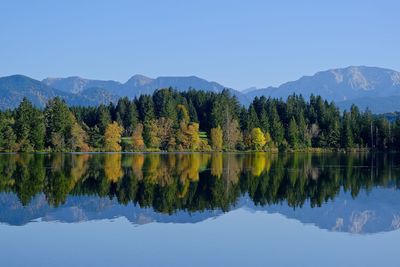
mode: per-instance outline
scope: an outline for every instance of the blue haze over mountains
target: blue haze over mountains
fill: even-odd
[[[56,78],[49,78],[39,81],[23,75],[14,75],[0,78],[0,109],[15,108],[25,96],[36,105],[40,107],[44,106],[48,99],[58,96],[62,97],[69,105],[91,105],[106,104],[117,101],[119,97],[127,96],[133,98],[142,94],[152,94],[156,89],[172,87],[180,91],[184,91],[190,88],[207,91],[220,92],[225,88],[229,89],[238,99],[241,104],[248,105],[253,98],[263,96],[285,99],[289,95],[294,93],[301,94],[307,99],[311,94],[320,95],[329,101],[333,101],[342,109],[348,109],[353,103],[357,105],[363,110],[368,107],[373,113],[380,113],[400,111],[400,72],[384,68],[360,66],[350,66],[352,67],[334,69],[318,72],[311,76],[304,76],[297,80],[285,83],[277,87],[253,88],[241,91],[226,87],[216,82],[211,82],[195,76],[179,77],[159,77],[154,79],[141,75],[134,75],[125,83],[109,80],[94,80],[78,77]]]

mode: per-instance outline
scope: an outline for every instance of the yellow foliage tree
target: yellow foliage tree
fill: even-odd
[[[114,122],[108,125],[105,132],[104,137],[104,147],[106,151],[113,151],[111,152],[117,151],[121,151],[121,146],[120,144],[121,140],[121,136],[123,129],[118,123],[114,121]]]
[[[223,142],[223,133],[221,128],[219,125],[215,128],[212,128],[211,131],[210,136],[211,134],[211,141],[212,149],[215,150],[219,151],[222,150]]]
[[[188,131],[190,138],[190,146],[192,150],[197,150],[199,147],[200,143],[199,128],[199,124],[197,123],[190,123],[192,124],[188,125]]]
[[[159,137],[159,133],[160,129],[158,125],[158,121],[156,120],[152,120],[148,122],[149,132],[149,141],[148,145],[152,148],[159,149],[161,144],[161,138]]]
[[[134,150],[143,150],[145,147],[143,136],[143,126],[140,122],[134,129],[132,135],[132,145]]]
[[[266,143],[265,137],[261,129],[259,128],[253,128],[251,132],[251,137],[252,147],[256,150],[262,150]]]
[[[187,124],[183,122],[181,122],[179,132],[178,130],[177,137],[179,144],[182,148],[183,149],[198,150],[200,146],[199,126],[199,124],[197,123],[193,123]]]
[[[86,152],[90,150],[89,147],[89,145],[87,143],[88,138],[87,134],[77,122],[74,122],[74,123],[71,129],[71,140],[70,138],[71,146],[72,150]]]

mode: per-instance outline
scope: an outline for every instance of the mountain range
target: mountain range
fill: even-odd
[[[270,87],[259,89],[253,89],[245,94],[250,99],[256,96],[268,96],[276,98],[285,98],[289,95],[294,93],[303,95],[306,99],[312,94],[321,96],[329,101],[333,101],[342,109],[349,109],[352,104],[356,104],[362,110],[368,108],[375,113],[380,113],[391,112],[400,110],[400,72],[384,68],[360,66],[353,66],[345,68],[334,69],[318,72],[311,76],[304,76],[297,80],[285,83],[277,87]]]
[[[22,75],[14,75],[0,78],[0,109],[15,108],[25,96],[39,107],[43,107],[48,100],[56,96],[61,96],[69,105],[97,105],[103,103],[115,102],[119,97],[127,96],[133,98],[142,94],[151,94],[157,89],[171,87],[181,92],[190,88],[214,92],[220,92],[225,88],[238,98],[239,102],[244,105],[248,105],[254,97],[266,96],[267,97],[284,98],[294,93],[303,95],[307,99],[311,94],[320,95],[329,101],[334,101],[342,110],[347,109],[353,104],[358,105],[361,110],[368,108],[375,113],[380,113],[400,111],[400,72],[384,68],[361,66],[352,66],[345,68],[339,68],[318,72],[311,76],[304,76],[297,80],[285,83],[277,87],[255,88],[255,87],[240,91],[222,85],[216,82],[211,82],[195,76],[177,77],[165,77],[151,78],[141,75],[133,75],[126,83],[110,80],[95,80],[78,77],[56,78],[47,78],[41,81]]]

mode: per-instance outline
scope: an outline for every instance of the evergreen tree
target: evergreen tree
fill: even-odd
[[[152,98],[153,100],[155,112],[156,117],[158,118],[162,117],[167,118],[175,122],[177,121],[177,113],[176,109],[177,103],[177,97],[174,92],[171,88],[167,89],[163,89],[155,91]]]
[[[272,107],[271,114],[271,132],[272,138],[279,146],[284,140],[284,129],[281,121],[278,114],[276,107]]]
[[[260,112],[259,120],[260,126],[263,132],[269,132],[270,129],[269,120],[266,109],[264,107]]]
[[[44,111],[45,116],[45,120],[46,136],[47,145],[53,148],[58,151],[61,151],[67,149],[71,149],[66,145],[71,136],[71,131],[72,127],[75,122],[75,118],[64,101],[60,98],[56,97],[48,102]]]
[[[343,148],[352,148],[354,145],[353,140],[353,136],[351,124],[351,118],[349,114],[345,111],[343,114],[342,131],[341,135],[342,145]]]
[[[138,109],[139,119],[144,123],[145,123],[156,118],[155,115],[153,100],[152,100],[151,96],[147,95],[141,95],[138,100],[135,101]]]
[[[12,119],[8,116],[0,111],[0,151],[6,152],[13,151],[15,148],[16,136],[13,130],[12,125]]]
[[[299,130],[296,121],[294,117],[292,117],[289,124],[288,133],[288,139],[289,143],[293,149],[298,147],[299,139],[299,135],[298,137]]]
[[[31,112],[32,114],[33,107],[31,103],[28,99],[24,97],[22,101],[16,110],[15,115],[15,120],[14,127],[16,134],[18,144],[19,143],[24,143],[28,146],[30,146],[29,135],[30,137]]]
[[[192,100],[189,100],[188,107],[189,117],[190,115],[190,121],[199,123],[197,112],[196,109],[193,104]]]
[[[257,128],[259,127],[259,123],[256,111],[253,104],[251,104],[248,111],[247,122],[247,126],[245,128],[246,130],[251,131],[252,131],[253,128]]]
[[[19,150],[22,151],[42,150],[44,148],[45,128],[42,112],[35,108],[27,98],[24,98],[18,107],[15,112],[15,120],[14,127],[17,139],[17,143],[19,144]]]
[[[101,134],[104,134],[106,129],[111,122],[112,119],[111,116],[109,109],[104,105],[100,105],[98,108],[97,115],[98,113],[97,124]]]

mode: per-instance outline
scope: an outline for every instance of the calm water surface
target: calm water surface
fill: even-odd
[[[400,154],[227,154],[58,154],[24,155],[0,154],[0,246],[1,266],[267,266],[400,266],[399,250],[400,236]]]

